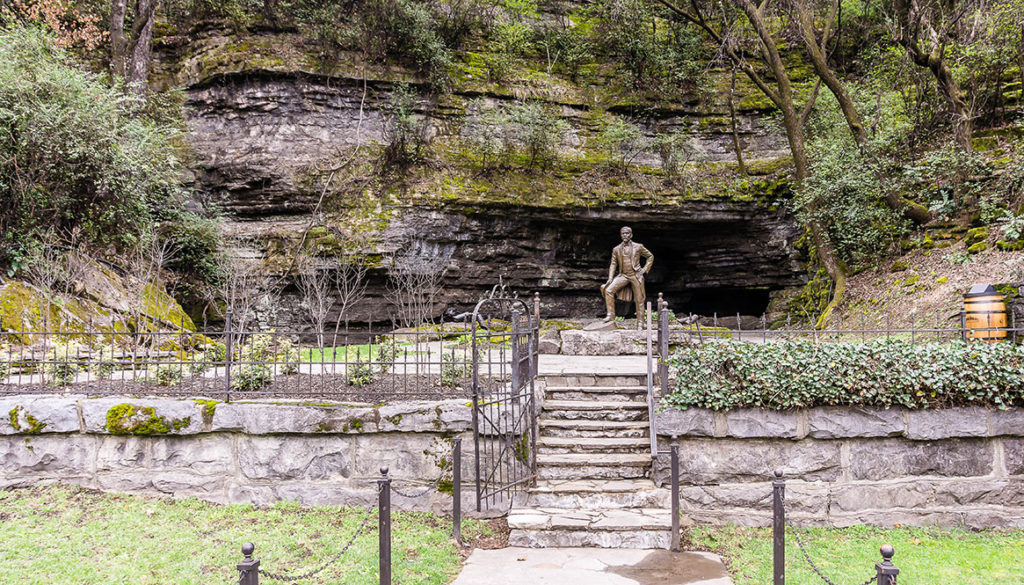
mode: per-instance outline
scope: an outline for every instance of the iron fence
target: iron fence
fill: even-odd
[[[862,315],[859,323],[852,327],[818,329],[805,323],[795,323],[788,317],[783,321],[770,321],[764,313],[760,317],[744,316],[738,313],[733,316],[725,316],[715,313],[710,316],[688,315],[679,316],[669,311],[668,327],[672,342],[702,343],[714,340],[759,343],[800,340],[820,342],[866,342],[883,339],[919,343],[983,340],[988,338],[1018,342],[1024,341],[1024,324],[1017,324],[1014,311],[1007,311],[1006,326],[973,326],[968,322],[967,313],[961,312],[944,315],[940,312],[901,319],[910,321],[910,325],[894,325],[891,313],[870,319]],[[659,295],[659,307],[663,303]]]
[[[785,518],[785,482],[782,471],[775,471],[772,488],[773,534],[773,585],[785,585],[786,557],[785,547],[787,528]],[[895,552],[891,545],[886,544],[879,548],[883,561],[874,565],[874,572],[862,585],[874,583],[878,585],[897,585],[897,577],[901,571],[891,562]],[[827,585],[837,585],[834,581],[828,577],[814,561],[798,532],[791,531],[804,560],[812,571]]]
[[[512,343],[511,322],[493,319],[487,323],[486,336],[473,336],[473,323],[445,322],[406,329],[372,323],[362,328],[322,332],[323,344],[302,343],[301,339],[311,337],[309,332],[281,330],[243,330],[234,328],[229,313],[222,331],[199,333],[181,327],[141,331],[85,326],[74,328],[0,331],[0,395],[55,392],[92,395],[203,396],[231,399],[276,397],[317,398],[379,402],[401,399],[433,399],[471,396],[475,339],[477,358],[509,353]],[[497,388],[511,380],[508,370],[480,374],[478,382],[481,388]]]
[[[395,487],[395,483],[403,480],[390,476],[390,469],[382,466],[380,477],[375,480],[377,495],[377,501],[367,510],[362,520],[340,551],[311,569],[300,574],[279,572],[272,572],[262,567],[259,559],[254,558],[255,545],[249,541],[240,548],[244,559],[236,565],[239,585],[259,585],[261,576],[267,581],[282,582],[306,582],[342,560],[358,537],[369,530],[373,516],[377,516],[378,546],[378,581],[380,585],[392,585],[392,493],[411,498],[422,497],[432,491],[439,490],[445,476],[444,472],[424,490],[414,495],[404,493]],[[461,547],[461,438],[455,438],[453,446],[452,493],[453,502],[452,537]]]

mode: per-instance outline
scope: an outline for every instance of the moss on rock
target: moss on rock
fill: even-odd
[[[178,433],[191,425],[191,417],[170,420],[158,415],[153,407],[141,407],[128,403],[123,403],[110,408],[107,413],[106,421],[106,430],[115,435],[128,435],[145,436],[169,434],[172,430]]]

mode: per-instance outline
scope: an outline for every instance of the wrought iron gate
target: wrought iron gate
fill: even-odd
[[[539,338],[539,295],[534,295],[532,308],[503,284],[499,284],[477,304],[473,314],[472,345],[473,360],[472,381],[473,416],[477,510],[503,503],[532,483],[536,478],[537,403],[534,396]]]

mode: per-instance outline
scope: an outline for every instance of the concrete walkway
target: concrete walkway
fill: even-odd
[[[673,553],[665,550],[582,548],[549,548],[545,549],[509,547],[495,550],[474,550],[452,585],[726,585],[733,585],[719,556],[710,553],[698,552]]]

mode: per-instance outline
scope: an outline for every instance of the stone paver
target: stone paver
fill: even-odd
[[[662,550],[579,548],[559,548],[531,549],[510,547],[496,550],[474,550],[452,585],[491,585],[498,583],[505,585],[733,585],[719,556],[710,553],[698,552],[674,553]]]
[[[607,375],[647,375],[647,360],[645,355],[627,356],[586,356],[564,355],[540,355],[538,359],[538,372],[540,376],[568,374]]]

